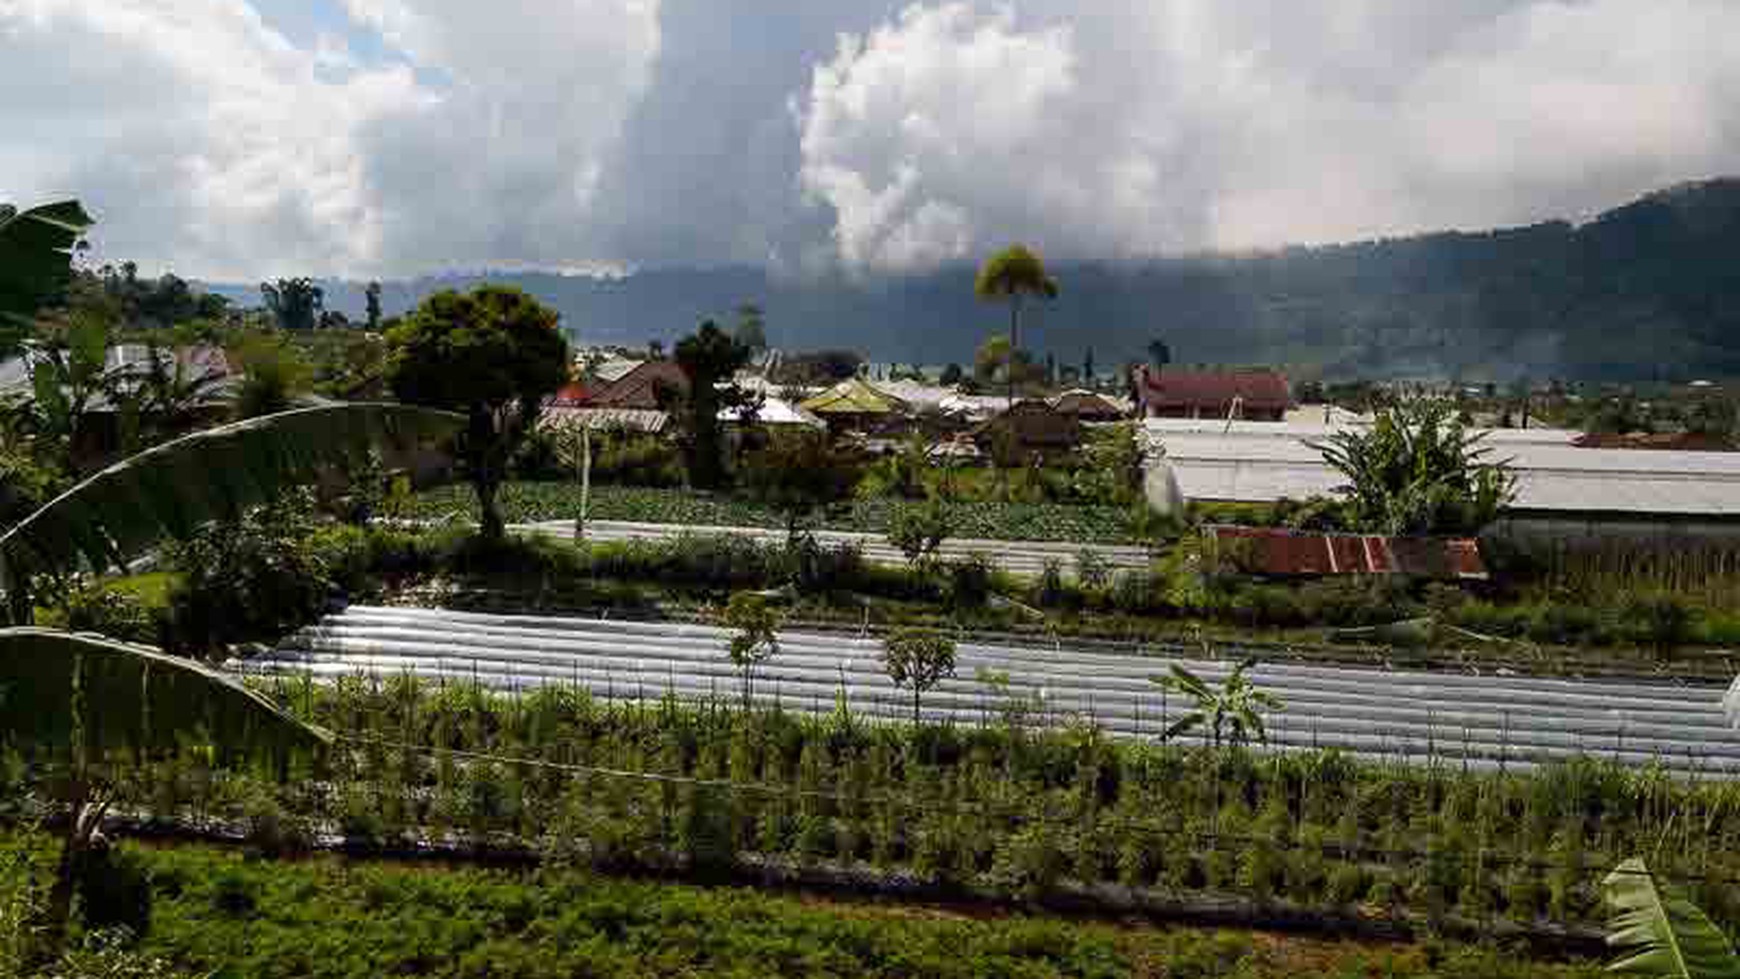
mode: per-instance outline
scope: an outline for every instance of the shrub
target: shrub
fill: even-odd
[[[67,596],[64,607],[65,627],[71,631],[92,632],[131,642],[152,645],[161,644],[168,617],[168,608],[163,605],[149,605],[137,591],[118,587],[111,583],[94,583],[74,590]]]
[[[298,490],[271,504],[251,510],[238,521],[209,526],[173,550],[175,564],[184,575],[171,597],[171,644],[194,654],[207,653],[231,643],[275,638],[314,619],[326,608],[333,586],[324,562],[312,543],[313,519],[312,495]]]
[[[911,565],[918,567],[930,560],[951,533],[951,523],[946,505],[939,499],[934,498],[919,506],[898,507],[892,513],[888,535],[889,542],[904,554]]]
[[[950,563],[947,570],[947,600],[951,607],[957,609],[979,608],[985,605],[991,594],[993,567],[990,561],[985,555],[974,553]]]

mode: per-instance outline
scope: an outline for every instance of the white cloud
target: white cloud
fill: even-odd
[[[569,264],[594,259],[585,226],[593,189],[623,118],[641,90],[658,42],[656,5],[646,0],[544,0],[509,16],[492,5],[448,0],[355,0],[355,15],[376,27],[404,58],[365,66],[331,34],[299,49],[238,0],[0,0],[0,116],[31,136],[0,147],[1,199],[78,195],[100,216],[96,241],[106,255],[141,257],[192,275],[243,278],[295,273],[403,274],[454,264],[481,266],[496,260]]]
[[[1740,6],[1721,0],[1481,0],[1447,5],[1436,0],[1257,0],[1236,4],[1197,0],[1092,6],[1040,0],[1013,6],[954,1],[912,5],[873,32],[845,37],[799,98],[802,190],[833,213],[834,252],[850,270],[900,271],[975,254],[1011,239],[1032,241],[1053,255],[1094,257],[1344,239],[1453,225],[1467,227],[1585,214],[1670,182],[1734,169],[1740,155],[1735,109],[1740,93]]]

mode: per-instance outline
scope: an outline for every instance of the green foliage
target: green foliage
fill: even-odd
[[[1345,479],[1350,519],[1357,529],[1384,534],[1471,534],[1490,523],[1514,495],[1514,481],[1504,461],[1488,461],[1489,450],[1480,444],[1484,434],[1468,432],[1449,401],[1423,400],[1402,403],[1381,412],[1369,431],[1339,430],[1315,446]]]
[[[506,528],[495,496],[521,441],[534,430],[544,401],[569,379],[569,345],[558,325],[558,315],[518,289],[484,286],[463,295],[449,290],[432,295],[388,334],[390,352],[386,378],[394,393],[406,403],[454,410],[466,416],[466,425],[458,440],[458,455],[477,496],[483,532],[486,537],[501,538]]]
[[[1643,860],[1632,858],[1622,863],[1602,881],[1606,899],[1616,912],[1609,926],[1608,946],[1621,950],[1622,956],[1610,966],[1610,972],[1661,979],[1733,979],[1740,976],[1740,959],[1726,935],[1681,893],[1657,884]]]
[[[732,338],[753,352],[763,351],[768,347],[763,310],[753,303],[744,303],[737,308],[737,322],[732,331]]]
[[[789,542],[795,542],[801,523],[815,512],[849,497],[860,476],[860,470],[854,458],[836,449],[825,434],[814,432],[777,432],[770,435],[766,445],[746,455],[741,472],[741,481],[750,498],[784,515]]]
[[[1280,698],[1257,688],[1246,672],[1257,664],[1255,658],[1244,660],[1233,669],[1217,690],[1179,664],[1173,664],[1169,676],[1152,678],[1152,682],[1190,698],[1194,706],[1165,730],[1163,740],[1170,741],[1197,727],[1207,727],[1212,733],[1212,745],[1217,748],[1224,742],[1240,747],[1253,740],[1266,743],[1267,735],[1260,711],[1280,711],[1284,706]]]
[[[783,620],[764,595],[748,592],[739,592],[732,595],[723,616],[724,625],[734,632],[727,644],[727,652],[732,663],[743,675],[743,697],[746,704],[750,703],[754,669],[779,652],[778,630]]]
[[[42,307],[51,303],[66,286],[69,279],[71,258],[77,244],[94,222],[78,202],[69,200],[39,206],[21,211],[10,205],[0,205],[0,329],[26,322]]]
[[[186,540],[213,519],[234,518],[250,507],[272,498],[285,486],[309,482],[325,467],[361,459],[382,445],[409,448],[425,438],[452,430],[455,419],[445,413],[392,405],[350,404],[298,410],[235,423],[188,435],[124,460],[88,478],[0,533],[0,592],[7,598],[2,610],[21,622],[28,614],[29,587],[34,577],[82,568],[114,568],[166,538]]]
[[[942,499],[934,497],[919,506],[902,507],[894,511],[887,535],[890,543],[901,551],[914,568],[922,567],[933,558],[942,544],[951,535],[950,509]]]
[[[674,349],[674,360],[682,369],[688,381],[688,389],[673,405],[682,435],[691,483],[703,489],[716,489],[726,482],[721,413],[735,411],[749,416],[760,409],[760,396],[740,388],[734,380],[737,373],[749,364],[753,352],[749,347],[708,321],[703,323],[695,333],[680,340]]]
[[[183,575],[170,600],[172,645],[191,654],[207,654],[237,642],[273,640],[316,619],[326,607],[334,584],[325,561],[311,540],[315,527],[312,495],[292,489],[274,502],[250,511],[237,520],[219,522],[202,529],[173,549],[173,561]]]
[[[262,283],[260,289],[263,302],[279,329],[289,331],[309,331],[320,325],[324,304],[324,292],[312,279],[301,277]]]
[[[281,335],[257,334],[244,341],[235,351],[237,363],[244,375],[235,397],[235,412],[239,418],[253,418],[287,410],[310,389],[313,379],[313,369],[297,348]]]
[[[892,630],[884,639],[882,659],[885,671],[896,687],[911,690],[913,698],[913,724],[920,724],[920,703],[922,695],[942,680],[953,676],[956,668],[956,644],[950,637],[934,631],[909,628]]]

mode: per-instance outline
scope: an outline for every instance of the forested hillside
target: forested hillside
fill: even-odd
[[[1031,344],[1075,364],[1091,346],[1101,368],[1139,356],[1152,337],[1164,337],[1182,362],[1273,363],[1320,368],[1329,376],[1455,375],[1498,382],[1520,376],[1626,380],[1740,373],[1740,180],[1728,179],[1665,189],[1578,226],[1564,221],[1477,233],[1458,232],[1240,256],[1204,256],[1137,262],[1055,263],[1062,298],[1032,315]],[[964,265],[921,276],[873,282],[773,278],[756,268],[650,270],[619,279],[520,273],[450,276],[385,284],[383,299],[389,313],[408,307],[427,292],[486,279],[517,283],[559,309],[582,342],[635,342],[679,336],[703,316],[724,316],[741,301],[756,301],[766,308],[769,334],[775,344],[797,347],[851,346],[879,360],[939,362],[967,360],[981,338],[1004,324],[1004,313],[973,300],[971,268]],[[364,305],[361,283],[326,282],[327,306],[358,317]],[[215,287],[242,302],[258,302],[252,288]]]

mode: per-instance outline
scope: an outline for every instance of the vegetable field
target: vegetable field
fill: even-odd
[[[1097,543],[1122,543],[1132,541],[1129,511],[1117,507],[1038,503],[975,502],[948,505],[953,537]],[[783,528],[786,521],[781,513],[743,498],[684,490],[594,485],[588,511],[591,519],[695,525]],[[506,520],[517,523],[575,519],[579,512],[579,487],[565,482],[515,482],[502,486],[501,501]],[[823,522],[827,529],[884,534],[896,509],[923,504],[880,498],[859,500],[831,511]],[[470,520],[475,504],[468,488],[450,484],[418,495],[411,516],[423,519],[440,519],[456,514]]]
[[[1597,966],[1538,963],[1496,949],[1412,944],[1383,945],[1244,932],[1146,928],[1001,914],[965,915],[946,907],[777,896],[749,889],[617,881],[556,869],[534,872],[332,859],[297,861],[258,860],[207,846],[122,848],[124,864],[149,880],[153,914],[139,952],[193,972],[271,979],[369,979],[392,975],[531,978],[565,976],[869,977],[1155,979],[1196,979],[1232,975],[1248,979],[1389,977],[1402,979],[1589,979],[1600,974]],[[26,873],[47,874],[50,856],[39,839],[23,838],[6,848],[23,857],[0,865],[0,897],[23,885]],[[80,973],[121,977],[162,972]]]
[[[330,833],[359,848],[439,845],[463,852],[530,851],[554,863],[705,875],[733,868],[821,868],[870,883],[901,880],[1011,897],[1113,891],[1137,902],[1179,902],[1325,915],[1372,915],[1493,932],[1551,923],[1596,926],[1599,878],[1624,857],[1647,852],[1656,871],[1687,884],[1716,921],[1740,924],[1740,784],[1691,781],[1585,760],[1510,773],[1360,763],[1332,752],[1273,754],[1112,742],[1088,725],[1052,732],[1033,729],[1016,702],[985,727],[908,727],[867,721],[842,709],[822,718],[734,708],[735,701],[606,703],[561,685],[507,697],[465,683],[430,686],[400,676],[383,681],[349,678],[328,686],[285,679],[271,690],[284,703],[340,734],[340,749],[319,763],[297,763],[279,779],[215,767],[208,752],[193,750],[141,765],[126,761],[127,807],[167,824],[234,827],[265,851],[293,852]],[[50,773],[38,757],[6,766],[14,799]]]

